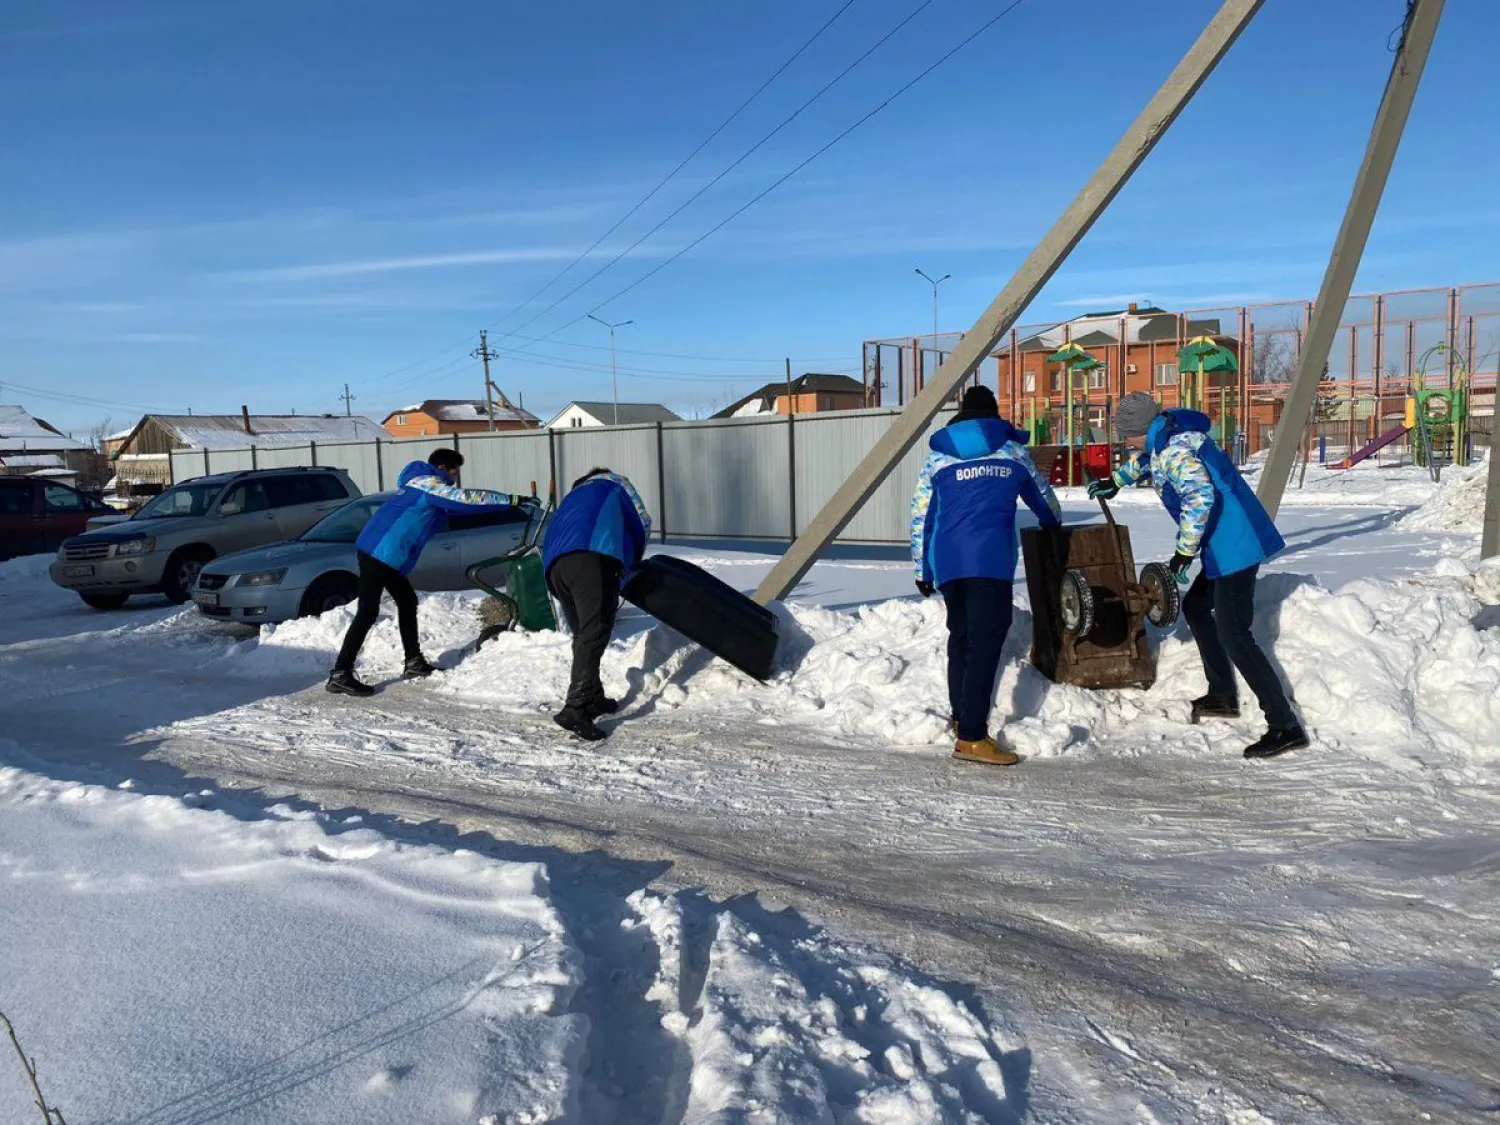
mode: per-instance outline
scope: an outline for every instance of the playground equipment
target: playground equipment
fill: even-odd
[[[1175,623],[1181,609],[1177,583],[1162,563],[1147,563],[1137,578],[1127,528],[1117,525],[1106,501],[1099,499],[1107,523],[1074,527],[1025,529],[1020,535],[1033,617],[1032,663],[1053,682],[1091,688],[1150,687],[1156,679],[1156,656],[1144,629],[1146,621],[1163,629]]]
[[[1418,435],[1412,449],[1416,463],[1428,469],[1434,481],[1440,480],[1441,471],[1447,464],[1466,463],[1471,375],[1459,351],[1444,341],[1426,350],[1419,359],[1418,370],[1407,406],[1406,423]],[[1449,357],[1445,386],[1429,388],[1426,366],[1430,356],[1445,354]]]
[[[474,564],[465,570],[469,581],[490,595],[491,600],[481,604],[484,626],[475,645],[476,650],[493,637],[519,627],[528,631],[556,630],[557,621],[546,585],[539,544],[555,509],[550,503],[546,508],[536,507],[520,544],[510,552]],[[503,591],[484,575],[502,567],[505,575]]]
[[[1361,462],[1410,433],[1412,428],[1410,424],[1403,424],[1389,430],[1338,462],[1328,467],[1337,470],[1348,469]]]

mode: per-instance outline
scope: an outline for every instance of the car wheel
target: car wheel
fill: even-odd
[[[98,610],[113,610],[121,608],[125,605],[128,599],[128,595],[112,594],[80,594],[81,600],[89,607]]]
[[[204,550],[187,549],[173,554],[168,561],[162,578],[162,592],[173,604],[182,604],[187,601],[203,567],[213,556]]]
[[[324,576],[313,583],[305,593],[299,611],[299,616],[317,616],[354,601],[358,593],[357,581],[349,575],[338,574]]]

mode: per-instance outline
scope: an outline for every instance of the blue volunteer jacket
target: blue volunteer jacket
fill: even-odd
[[[911,549],[917,579],[939,586],[957,579],[981,577],[1013,581],[1017,562],[1016,507],[1023,500],[1044,526],[1060,526],[1060,507],[1049,482],[1039,472],[1023,445],[1029,435],[1000,418],[980,418],[953,423],[930,438],[931,452],[923,466],[912,502]]]
[[[1148,430],[1144,450],[1125,462],[1113,475],[1116,483],[1126,487],[1148,479],[1179,528],[1175,551],[1190,556],[1200,555],[1205,575],[1214,580],[1263,563],[1286,546],[1269,515],[1230,459],[1209,436],[1211,421],[1204,413],[1185,409],[1164,410]]]
[[[355,542],[357,549],[394,568],[404,575],[410,573],[429,539],[445,527],[448,512],[476,513],[501,510],[516,506],[512,495],[487,490],[463,489],[447,483],[435,467],[424,461],[413,461],[399,474],[397,495],[383,504],[370,519]]]
[[[605,473],[591,477],[567,494],[549,523],[543,546],[543,565],[548,574],[558,558],[575,552],[588,551],[615,558],[622,565],[622,581],[639,567],[651,528],[650,517],[640,497],[627,478],[613,473]]]

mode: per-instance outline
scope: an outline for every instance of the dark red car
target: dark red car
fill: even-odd
[[[89,520],[114,513],[103,502],[64,484],[37,478],[0,476],[0,561],[26,555],[55,552],[65,538],[83,533]]]

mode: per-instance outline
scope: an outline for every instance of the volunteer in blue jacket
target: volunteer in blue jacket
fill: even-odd
[[[549,524],[543,547],[543,561],[548,585],[559,604],[573,637],[570,685],[564,706],[554,717],[558,725],[585,740],[596,741],[607,736],[594,722],[599,716],[617,711],[618,703],[605,695],[600,676],[601,660],[610,640],[624,582],[640,565],[650,532],[651,520],[642,500],[627,478],[598,467],[575,482]]]
[[[989,719],[1003,646],[1012,620],[1013,583],[1017,561],[1017,502],[1024,501],[1044,526],[1060,526],[1060,507],[1050,484],[1037,470],[1024,445],[1029,435],[999,416],[996,398],[986,387],[974,386],[965,392],[957,416],[933,437],[912,503],[911,542],[917,588],[926,597],[939,590],[946,604],[948,631],[948,690],[956,737],[955,757],[988,764],[1013,765],[1020,757],[989,734]]]
[[[461,489],[455,483],[464,458],[455,450],[439,448],[427,460],[410,462],[399,475],[397,495],[383,504],[370,519],[355,542],[359,567],[357,608],[326,686],[329,692],[357,696],[370,696],[375,690],[354,675],[355,662],[368,633],[377,618],[382,592],[388,592],[396,604],[399,629],[405,655],[404,678],[425,677],[435,670],[420,652],[416,593],[407,577],[430,538],[446,526],[448,512],[473,514],[518,506],[518,498],[497,491]]]
[[[1253,637],[1254,595],[1259,566],[1286,546],[1271,519],[1229,458],[1209,436],[1210,419],[1200,412],[1182,409],[1164,410],[1144,391],[1122,396],[1115,412],[1116,433],[1138,451],[1107,479],[1090,483],[1089,495],[1111,497],[1122,487],[1149,480],[1179,527],[1170,568],[1178,583],[1186,584],[1193,559],[1201,561],[1201,570],[1183,599],[1182,610],[1198,647],[1208,683],[1208,694],[1191,702],[1191,720],[1239,717],[1236,668],[1259,701],[1270,730],[1243,752],[1246,758],[1267,758],[1310,745],[1277,673]]]

